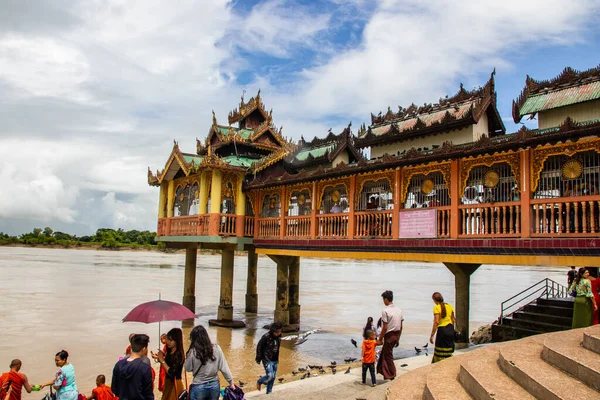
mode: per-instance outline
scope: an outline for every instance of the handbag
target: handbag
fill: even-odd
[[[243,391],[240,387],[236,386],[232,390],[230,386],[227,386],[224,391],[223,400],[245,400]]]
[[[45,395],[42,399],[43,400],[56,400],[56,395],[53,391],[52,386],[50,386],[50,392]]]

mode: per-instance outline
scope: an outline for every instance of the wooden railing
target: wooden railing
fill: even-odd
[[[318,226],[317,237],[320,238],[328,237],[337,238],[346,238],[348,235],[348,214],[342,213],[337,214],[325,214],[317,215],[317,228]]]
[[[394,210],[383,210],[381,211],[364,211],[356,212],[354,216],[355,222],[355,227],[354,238],[369,238],[373,237],[384,238],[391,238],[393,234],[392,232],[393,218]]]
[[[160,218],[158,219],[157,232],[157,236],[166,236],[166,228],[168,219],[166,218]]]
[[[311,234],[311,216],[289,216],[285,217],[285,221],[286,237],[293,238],[310,238]]]
[[[599,216],[600,196],[587,196],[585,197],[579,197],[548,199],[535,199],[531,200],[531,209],[533,223],[532,232],[532,237],[557,237],[600,236]]]
[[[245,216],[244,219],[244,236],[247,237],[253,237],[254,235],[254,228],[255,224],[254,217]]]
[[[208,235],[208,215],[194,215],[192,216],[174,217],[168,219],[167,228],[164,233],[165,236],[203,236]]]
[[[280,228],[281,220],[278,216],[277,218],[260,218],[258,221],[258,232],[256,236],[260,238],[271,238],[280,237]]]
[[[235,235],[236,231],[236,214],[220,214],[219,235]]]
[[[508,202],[506,203],[485,203],[470,205],[459,205],[459,211],[460,224],[459,237],[519,237],[521,233],[521,207],[519,202]]]
[[[438,238],[450,238],[451,214],[451,206],[445,207],[437,207],[437,234]]]

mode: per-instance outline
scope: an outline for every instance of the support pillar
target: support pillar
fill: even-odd
[[[220,219],[221,203],[222,202],[221,195],[222,173],[220,170],[214,169],[216,170],[212,170],[211,185],[211,191],[210,195],[211,203],[209,221],[209,236],[219,236],[219,230],[221,218]]]
[[[166,204],[168,188],[168,183],[163,181],[160,185],[159,210],[158,208],[158,218],[165,218],[166,216]]]
[[[257,313],[258,307],[257,279],[257,265],[258,257],[254,247],[248,248],[248,274],[247,279],[246,304],[245,311],[248,313]]]
[[[174,197],[175,196],[174,189],[174,181],[170,181],[168,182],[167,191],[167,217],[169,218],[173,217]]]
[[[278,257],[276,261],[277,263],[277,277],[276,298],[274,316],[274,322],[279,322],[284,326],[289,325],[289,311],[288,307],[289,291],[288,285],[289,279],[289,263],[286,257]]]
[[[233,248],[226,248],[222,249],[220,295],[220,299],[217,316],[217,320],[209,320],[209,325],[213,325],[226,327],[237,328],[245,327],[245,322],[233,320],[233,291],[234,269],[234,252]]]
[[[457,349],[467,347],[469,340],[469,335],[470,331],[469,326],[470,294],[470,277],[482,264],[450,263],[444,263],[444,264],[453,274],[455,278],[455,310],[456,324],[455,329],[460,332],[465,339],[463,343],[457,343],[456,347]]]
[[[236,190],[236,205],[235,203],[236,211],[236,237],[245,237],[245,225],[246,203],[246,196],[243,190],[243,181],[244,175],[239,175]]]
[[[198,214],[202,215],[207,213],[208,208],[209,186],[208,188],[209,172],[207,171],[202,171],[201,176],[200,182],[199,205],[199,209]]]
[[[197,249],[195,246],[190,248],[186,248],[185,266],[184,279],[184,286],[182,304],[186,307],[192,312],[195,313],[196,306],[195,301],[196,300],[195,295],[196,273],[197,261]]]
[[[300,315],[301,307],[299,303],[299,292],[300,270],[300,257],[291,257],[291,261],[289,265],[289,303],[288,307],[289,313],[289,325],[299,326],[300,322]]]

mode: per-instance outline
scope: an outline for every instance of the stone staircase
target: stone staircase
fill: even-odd
[[[525,306],[521,309],[508,316],[502,318],[502,324],[496,323],[492,325],[492,341],[497,342],[508,341],[545,333],[561,331],[571,329],[574,302],[572,298],[538,298],[533,302]]]
[[[392,382],[386,394],[386,399],[460,400],[464,399],[489,400],[517,400],[539,399],[543,400],[600,399],[600,325],[592,327],[544,334],[513,341],[489,345],[435,364],[406,373]]]

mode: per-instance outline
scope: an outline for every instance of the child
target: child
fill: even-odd
[[[108,386],[105,385],[105,375],[98,375],[96,379],[96,383],[97,387],[92,390],[92,394],[86,400],[112,400],[116,397]]]
[[[376,337],[376,333],[370,329],[366,334],[367,339],[363,340],[362,345],[362,380],[361,384],[364,385],[366,384],[366,376],[367,368],[370,372],[373,387],[377,386],[376,385],[375,366],[375,351],[377,344]]]

